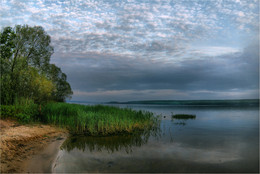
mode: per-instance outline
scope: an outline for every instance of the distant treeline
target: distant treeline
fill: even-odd
[[[185,106],[259,106],[259,99],[242,99],[240,100],[155,100],[137,101],[119,102],[114,102],[116,101],[110,102],[108,103],[110,104],[141,104],[160,105],[166,105]]]

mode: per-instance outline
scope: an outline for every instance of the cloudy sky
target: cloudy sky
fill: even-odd
[[[0,13],[1,27],[27,24],[31,26],[38,25],[42,26],[51,37],[55,52],[50,60],[61,68],[66,74],[74,92],[72,100],[101,101],[118,101],[164,99],[231,99],[258,98],[259,70],[259,0],[253,0],[131,0],[46,0],[1,0]]]

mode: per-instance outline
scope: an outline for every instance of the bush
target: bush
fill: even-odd
[[[16,106],[18,113],[20,113],[24,115],[26,115],[26,120],[37,121],[38,121],[39,112],[38,109],[38,105],[33,103],[29,103],[31,104],[24,105],[20,105]],[[17,116],[18,118],[18,115]]]
[[[16,109],[15,106],[9,105],[1,105],[1,111],[0,109],[1,113],[0,111],[1,115],[1,118],[14,117],[15,117],[16,113]]]
[[[30,117],[31,116],[23,113],[18,113],[16,116],[16,117],[18,120],[19,121],[23,123],[28,123],[32,121],[32,118]]]
[[[38,111],[39,106],[32,101],[34,100],[22,100],[18,102],[17,101],[15,105],[1,105],[1,118],[12,118],[16,119],[21,122],[28,123],[34,121],[38,121],[39,119],[39,109]]]

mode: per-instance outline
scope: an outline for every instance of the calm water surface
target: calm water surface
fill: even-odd
[[[144,172],[148,173],[155,172],[168,172],[172,173],[176,172],[180,173],[189,172],[214,172],[218,173],[225,172],[233,172],[237,173],[248,172],[259,172],[259,107],[217,107],[195,106],[197,107],[150,105],[116,105],[120,107],[128,107],[139,110],[147,110],[162,115],[162,120],[160,125],[160,129],[134,135],[105,137],[91,137],[81,136],[68,138],[61,147],[53,172],[127,172]],[[196,114],[196,119],[190,120],[171,120],[171,113],[176,114],[180,113],[191,114]]]

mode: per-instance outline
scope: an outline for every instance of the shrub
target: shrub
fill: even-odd
[[[32,101],[34,100],[20,100],[20,101],[15,103],[15,105],[1,105],[1,118],[13,118],[18,120],[21,122],[29,123],[30,122],[39,120],[39,109],[38,111],[39,106]]]
[[[15,117],[16,113],[16,109],[15,106],[9,105],[1,105],[1,111],[0,109],[1,113],[0,111],[1,115],[1,118],[14,117]]]
[[[23,113],[18,113],[16,116],[16,117],[18,120],[19,121],[23,123],[28,123],[32,121],[31,117],[29,117],[31,116]]]
[[[20,105],[16,106],[18,113],[20,113],[24,115],[27,115],[25,116],[29,119],[28,120],[34,121],[38,121],[39,119],[38,120],[39,116],[38,118],[39,114],[38,105],[33,103],[29,103],[31,104],[24,105]]]

